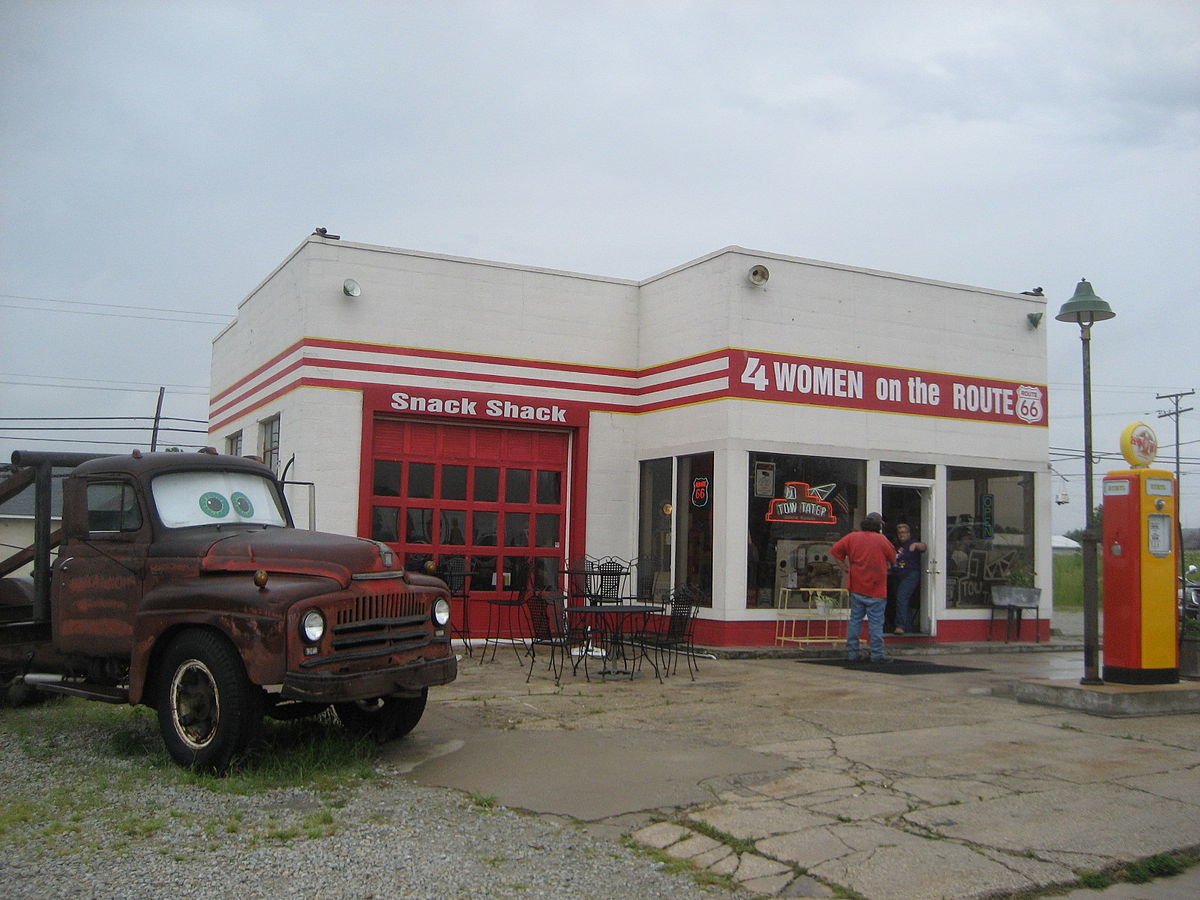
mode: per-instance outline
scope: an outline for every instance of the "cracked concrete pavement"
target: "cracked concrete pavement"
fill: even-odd
[[[682,673],[659,683],[653,676],[603,681],[566,677],[558,688],[540,664],[529,683],[511,655],[482,665],[465,657],[458,682],[434,692],[419,730],[389,748],[389,761],[416,781],[494,796],[500,804],[636,840],[729,878],[753,894],[787,897],[828,897],[838,885],[871,900],[988,897],[1076,882],[1080,873],[1200,844],[1200,731],[1196,714],[1116,719],[1015,702],[1012,684],[1028,678],[1078,679],[1083,667],[1080,652],[990,652],[1001,648],[976,645],[928,659],[977,670],[903,676],[880,670],[855,671],[785,658],[703,660],[695,683]]]

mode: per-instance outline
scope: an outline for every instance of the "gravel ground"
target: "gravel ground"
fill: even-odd
[[[227,898],[409,898],[486,897],[689,898],[729,896],[725,889],[700,887],[688,874],[667,872],[656,860],[570,823],[493,808],[455,792],[412,785],[393,773],[327,794],[295,787],[238,795],[184,782],[134,754],[130,759],[111,753],[112,735],[103,727],[81,722],[78,733],[58,733],[48,740],[21,727],[25,710],[0,710],[0,892],[6,898]]]

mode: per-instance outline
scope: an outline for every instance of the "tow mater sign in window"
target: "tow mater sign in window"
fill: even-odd
[[[832,503],[825,499],[836,490],[837,484],[828,484],[814,487],[802,482],[787,482],[784,487],[784,497],[771,500],[766,519],[773,522],[787,522],[811,524],[836,524],[838,520]]]

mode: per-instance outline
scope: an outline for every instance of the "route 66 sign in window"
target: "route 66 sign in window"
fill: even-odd
[[[704,476],[693,478],[692,484],[691,501],[693,506],[701,508],[705,507],[710,503],[711,487],[710,477]]]

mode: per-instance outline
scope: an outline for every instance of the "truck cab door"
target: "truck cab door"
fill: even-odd
[[[134,620],[140,604],[150,535],[149,523],[135,482],[115,476],[102,476],[88,482],[78,498],[86,503],[86,515],[74,523],[77,530],[61,548],[52,579],[54,638],[60,653],[82,653],[88,656],[128,656],[132,649]]]

